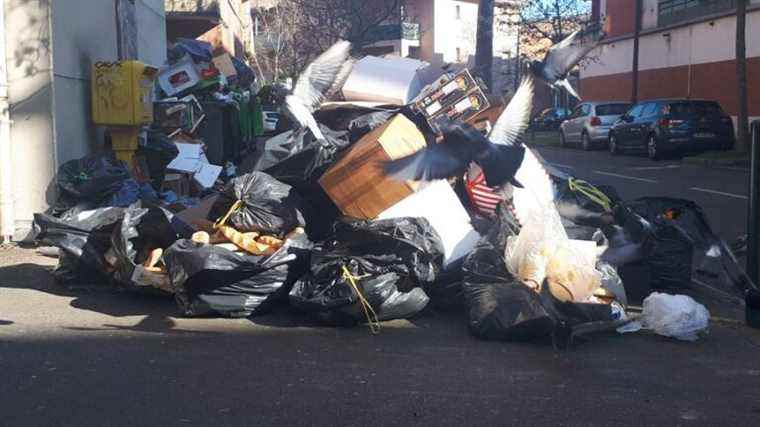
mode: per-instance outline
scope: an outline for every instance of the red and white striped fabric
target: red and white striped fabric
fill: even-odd
[[[498,205],[503,199],[501,195],[491,187],[486,184],[485,177],[480,167],[476,165],[472,165],[469,169],[466,179],[466,188],[471,201],[478,211],[484,215],[491,217],[495,215],[496,209]]]

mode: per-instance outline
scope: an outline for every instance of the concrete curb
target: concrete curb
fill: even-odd
[[[737,168],[744,168],[749,169],[750,165],[750,161],[747,159],[704,159],[696,157],[686,157],[682,160],[684,164],[696,165],[711,168],[724,168],[728,167]]]

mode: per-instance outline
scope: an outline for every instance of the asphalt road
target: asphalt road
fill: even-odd
[[[56,260],[40,257],[31,250],[14,249],[0,252],[0,426],[117,426],[150,425],[182,426],[321,425],[643,425],[751,425],[760,415],[760,331],[748,329],[739,322],[713,321],[709,337],[698,343],[686,343],[644,333],[622,336],[614,333],[595,336],[559,353],[547,342],[521,344],[478,341],[467,332],[466,313],[428,311],[410,321],[385,322],[379,335],[371,335],[367,328],[339,329],[321,326],[280,306],[275,313],[249,319],[188,319],[180,316],[173,300],[115,292],[97,285],[68,290],[54,283],[49,273]]]
[[[632,199],[649,196],[661,196],[688,199],[698,203],[704,210],[715,232],[728,242],[734,241],[738,236],[746,233],[749,173],[747,169],[737,168],[710,168],[698,165],[688,164],[678,160],[655,162],[643,157],[625,156],[612,156],[605,150],[587,152],[573,148],[535,147],[545,160],[559,169],[589,182],[614,186],[623,199]]]
[[[479,341],[467,332],[466,313],[429,310],[411,321],[385,322],[379,335],[371,335],[366,328],[340,329],[324,327],[281,306],[272,314],[249,319],[188,319],[180,316],[173,300],[115,292],[96,285],[71,290],[55,285],[49,273],[56,261],[23,249],[0,250],[0,426],[58,425],[62,426],[191,425],[243,426],[260,425],[642,425],[752,425],[760,416],[760,332],[746,328],[740,322],[713,321],[709,337],[698,343],[684,343],[644,333],[631,335],[603,334],[558,353],[547,342],[524,344]],[[719,234],[729,240],[744,231],[746,172],[708,169],[673,162],[653,163],[641,158],[612,158],[606,153],[541,148],[540,153],[554,165],[586,180],[614,185],[625,199],[658,194],[693,199],[705,208]]]

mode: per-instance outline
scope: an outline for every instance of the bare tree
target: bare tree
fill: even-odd
[[[251,56],[249,60],[258,72],[260,83],[280,82],[295,75],[300,70],[297,50],[298,42],[298,23],[301,19],[297,16],[301,11],[292,1],[279,1],[264,7],[258,7],[252,8],[254,24],[254,36]]]
[[[747,151],[749,147],[748,101],[747,71],[746,50],[746,20],[747,0],[738,0],[737,4],[736,33],[736,63],[738,104],[737,131],[736,150],[741,151]]]
[[[557,43],[565,38],[573,32],[589,24],[591,19],[589,2],[585,0],[546,0],[542,1],[527,1],[516,12],[512,9],[507,11],[507,13],[517,13],[517,24],[520,28],[521,53],[532,58],[543,56],[553,44]]]
[[[382,32],[386,30],[401,32],[402,8],[407,0],[366,1],[362,0],[280,0],[263,7],[254,7],[255,25],[259,28],[254,57],[250,59],[259,72],[276,81],[289,77],[293,77],[316,56],[341,39],[351,41],[356,52],[383,39]]]

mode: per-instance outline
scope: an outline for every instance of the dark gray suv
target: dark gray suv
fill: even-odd
[[[664,99],[645,101],[636,104],[614,124],[609,133],[609,150],[613,155],[626,151],[646,153],[653,160],[659,159],[668,154],[674,153],[699,152],[718,149],[729,150],[733,148],[735,139],[732,118],[725,113],[717,102],[708,100]]]

